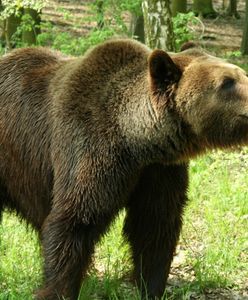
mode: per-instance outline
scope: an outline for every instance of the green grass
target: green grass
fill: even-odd
[[[248,222],[248,175],[247,171],[248,159],[247,151],[233,153],[215,152],[192,162],[190,172],[191,182],[189,192],[190,202],[185,212],[184,225],[178,251],[179,263],[174,263],[169,281],[170,285],[167,290],[164,299],[187,299],[207,293],[215,294],[229,292],[225,299],[235,299],[231,295],[244,293],[248,276],[248,238],[247,234]],[[41,260],[39,254],[39,247],[35,233],[27,229],[25,224],[19,222],[15,216],[5,213],[0,228],[0,252],[1,256],[0,265],[0,300],[11,300],[32,299],[32,291],[38,287],[41,282]],[[129,249],[122,239],[121,234],[124,212],[122,212],[109,232],[100,243],[97,248],[94,263],[81,289],[80,300],[99,299],[126,300],[138,300],[139,296],[137,291],[130,282],[131,263]],[[218,296],[214,299],[222,299]]]
[[[0,226],[0,257],[1,255],[0,264],[0,300],[7,300],[32,299],[32,290],[37,288],[40,278],[41,260],[39,254],[39,248],[36,235],[33,231],[27,229],[25,223],[21,224],[19,220],[14,216],[6,213],[3,218],[2,226]]]

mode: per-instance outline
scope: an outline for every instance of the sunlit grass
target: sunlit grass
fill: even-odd
[[[27,229],[26,225],[22,223],[13,215],[5,213],[3,217],[2,224],[0,227],[0,299],[12,300],[27,299],[32,299],[32,291],[37,287],[40,280],[40,272],[41,260],[39,254],[39,247],[36,235],[33,231]]]
[[[183,238],[186,239],[188,234],[193,230],[198,248],[190,254],[195,262],[195,274],[197,283],[203,288],[210,284],[215,287],[226,286],[224,287],[236,286],[240,283],[244,285],[245,281],[248,277],[248,270],[247,266],[248,260],[248,237],[247,233],[248,223],[248,189],[247,185],[248,179],[247,167],[248,159],[248,155],[244,152],[238,153],[226,153],[218,152],[192,163],[191,172],[191,185],[189,197],[193,200],[187,209]]]
[[[248,276],[248,238],[247,234],[248,222],[248,175],[247,171],[248,161],[248,155],[246,151],[234,153],[212,153],[191,163],[190,174],[189,204],[185,212],[184,225],[178,252],[185,254],[179,263],[173,266],[172,286],[169,286],[164,299],[189,299],[193,294],[200,295],[211,289],[215,290],[221,288],[242,293],[245,289]],[[0,230],[0,300],[11,300],[32,299],[32,292],[41,284],[41,263],[39,247],[35,233],[29,229],[13,215],[5,212]],[[114,299],[139,300],[138,291],[132,286],[130,273],[132,269],[128,245],[123,241],[121,233],[124,216],[124,212],[122,212],[107,234],[97,247],[94,262],[89,274],[82,287],[80,296],[80,300]]]

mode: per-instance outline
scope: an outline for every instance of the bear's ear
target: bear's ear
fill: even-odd
[[[149,57],[148,62],[149,71],[152,88],[156,89],[161,91],[166,90],[168,85],[179,81],[180,78],[182,73],[180,69],[176,66],[171,58],[165,51],[161,50],[154,50]]]

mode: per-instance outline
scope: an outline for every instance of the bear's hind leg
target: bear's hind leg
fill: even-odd
[[[183,165],[179,166],[170,166],[154,165],[147,168],[144,172],[129,201],[124,229],[124,233],[131,246],[134,265],[134,275],[144,298],[148,295],[150,300],[163,295],[173,256],[180,233],[182,223],[181,219],[184,206],[187,198],[186,194],[188,179],[187,170],[187,166]]]

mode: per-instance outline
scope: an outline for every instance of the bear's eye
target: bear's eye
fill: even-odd
[[[235,83],[235,79],[234,79],[230,77],[226,77],[226,79],[225,77],[221,85],[221,89],[229,89],[233,87],[234,87]]]

